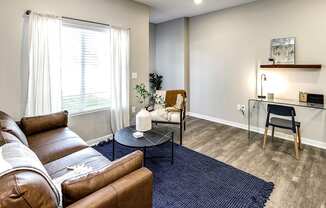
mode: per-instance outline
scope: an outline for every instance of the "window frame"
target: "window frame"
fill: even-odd
[[[65,21],[64,19],[62,25],[62,29],[63,31],[63,27],[69,27],[74,28],[87,30],[94,31],[103,32],[107,32],[110,28],[109,26],[99,25],[93,23],[83,22],[77,20],[73,20],[67,19]],[[111,108],[111,104],[108,105],[110,106],[104,107],[100,107],[93,109],[77,110],[79,111],[73,112],[69,112],[70,117],[75,117],[77,116],[90,114],[98,112],[109,111]],[[61,94],[62,110],[67,110],[63,108],[63,104],[64,96],[62,95]],[[61,91],[63,91],[63,85],[61,82]],[[61,41],[62,43],[63,41],[63,36],[62,34]],[[63,46],[62,49],[63,51]],[[62,59],[63,61],[63,56]]]

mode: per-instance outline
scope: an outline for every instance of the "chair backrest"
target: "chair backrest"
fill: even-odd
[[[268,127],[270,123],[270,114],[279,115],[277,116],[291,117],[291,121],[292,125],[291,130],[295,133],[296,133],[295,118],[296,114],[295,109],[294,107],[284,106],[280,105],[268,104],[267,108],[268,114],[267,113],[266,127]]]
[[[285,116],[289,117],[296,116],[296,113],[294,107],[284,106],[280,105],[268,104],[268,105],[267,109],[268,113],[277,115],[281,116]]]
[[[186,95],[186,91],[184,90],[167,90],[166,92],[166,96],[165,100],[166,104],[166,107],[171,107],[175,105],[176,103],[178,94],[181,94],[183,96],[184,100],[184,106],[185,104],[185,100],[187,96]]]

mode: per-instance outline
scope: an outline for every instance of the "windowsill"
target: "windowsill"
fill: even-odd
[[[92,110],[85,111],[81,112],[75,113],[70,114],[69,117],[74,117],[90,114],[100,112],[106,111],[110,110],[109,106],[108,108],[103,108]]]

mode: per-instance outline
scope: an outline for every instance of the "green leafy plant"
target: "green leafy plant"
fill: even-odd
[[[145,84],[141,83],[142,84],[137,84],[135,88],[135,89],[137,93],[137,95],[136,96],[140,104],[144,104],[145,103],[147,98],[148,98],[153,95],[146,89],[146,88]]]
[[[151,78],[149,79],[151,91],[154,92],[157,90],[161,90],[162,89],[163,77],[163,76],[156,73],[150,73],[149,77]]]

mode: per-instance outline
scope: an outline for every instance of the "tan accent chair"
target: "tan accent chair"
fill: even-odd
[[[153,109],[155,110],[151,111],[152,121],[155,124],[161,123],[168,124],[172,124],[179,125],[180,133],[180,145],[182,145],[183,139],[183,133],[186,129],[186,105],[187,95],[185,90],[167,90],[165,96],[165,109],[170,108],[165,116],[160,115],[160,114],[159,110]],[[181,95],[183,98],[183,102],[181,108],[182,109],[173,108],[176,104],[178,95]]]
[[[59,178],[69,171],[69,167],[83,164],[93,169],[92,172],[84,176],[66,180],[61,185],[63,200],[63,206],[69,208],[101,208],[105,207],[116,208],[152,208],[152,185],[153,179],[152,172],[143,167],[143,152],[137,151],[115,161],[111,161],[91,147],[90,147],[76,134],[68,128],[68,113],[64,112],[43,116],[27,118],[23,118],[19,125],[8,115],[0,111],[0,146],[7,143],[18,142],[24,144],[34,151],[52,179]],[[55,194],[46,180],[42,175],[30,170],[21,170],[12,172],[0,177],[0,208],[57,208],[58,206]]]

